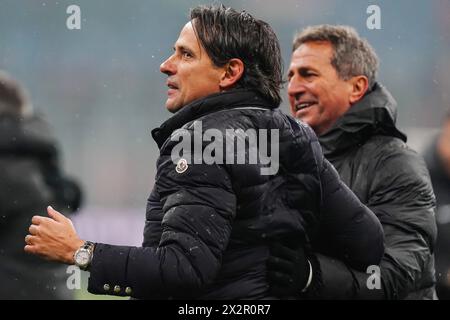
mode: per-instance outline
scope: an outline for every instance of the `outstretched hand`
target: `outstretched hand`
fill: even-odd
[[[29,228],[29,233],[25,238],[26,245],[24,250],[29,253],[41,256],[47,259],[68,264],[73,264],[74,262],[73,256],[76,250],[84,244],[84,241],[79,238],[71,221],[63,215],[50,206],[47,207],[48,217],[38,216],[33,216],[31,225]]]

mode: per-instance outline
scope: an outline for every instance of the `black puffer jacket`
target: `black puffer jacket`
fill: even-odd
[[[93,293],[127,295],[139,298],[263,299],[268,297],[268,286],[266,280],[266,264],[269,243],[286,239],[304,243],[319,229],[326,229],[327,237],[336,254],[358,269],[372,263],[377,263],[383,252],[381,226],[374,215],[341,183],[333,167],[323,158],[318,141],[310,128],[297,122],[258,97],[252,91],[236,90],[210,96],[186,106],[154,132],[153,136],[161,149],[155,185],[148,202],[143,248],[122,247],[96,244],[88,289]],[[178,138],[183,134],[195,144],[195,130],[201,125],[201,133],[206,134],[209,129],[215,129],[219,150],[225,150],[223,143],[231,134],[225,130],[243,129],[237,136],[236,144],[246,139],[242,132],[251,129],[266,129],[279,132],[279,159],[273,157],[280,168],[276,174],[261,175],[262,164],[230,164],[230,160],[212,164],[189,164],[187,168],[173,164],[179,161],[178,153],[173,161],[171,157],[179,142]],[[242,148],[247,156],[261,146],[261,135],[257,144],[249,144]],[[309,203],[298,203],[299,195],[302,191],[311,194]],[[231,155],[234,162],[238,153],[232,151],[219,157],[224,159]],[[198,150],[206,152],[210,141],[203,141]],[[193,154],[185,149],[182,158],[190,160]],[[278,146],[276,139],[271,141],[270,147]]]
[[[59,167],[58,156],[55,139],[51,136],[47,124],[37,117],[21,120],[5,116],[0,116],[0,268],[0,299],[48,299],[69,298],[73,295],[66,287],[67,274],[65,268],[48,262],[24,252],[25,239],[33,215],[46,213],[46,206],[51,205],[65,213],[72,212],[79,207],[81,199],[81,192],[77,184],[63,175]]]
[[[407,147],[406,138],[395,126],[396,114],[396,103],[388,91],[377,83],[371,92],[339,119],[331,129],[319,138],[326,157],[335,166],[343,180],[358,197],[364,203],[377,215],[383,225],[385,236],[385,255],[380,265],[382,290],[368,290],[367,284],[368,274],[353,270],[337,260],[319,254],[323,286],[321,291],[311,298],[348,299],[433,299],[435,295],[434,284],[435,280],[433,250],[436,237],[436,227],[434,214],[435,200],[428,173],[423,160],[418,154]]]

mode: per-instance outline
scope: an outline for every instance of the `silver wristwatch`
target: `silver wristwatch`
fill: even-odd
[[[82,270],[87,270],[89,267],[91,263],[93,255],[94,249],[95,244],[93,242],[87,241],[74,253],[74,257],[75,265],[77,266]]]

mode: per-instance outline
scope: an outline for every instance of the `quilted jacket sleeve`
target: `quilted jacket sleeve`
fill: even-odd
[[[163,214],[161,239],[157,246],[147,247],[132,247],[97,244],[90,271],[89,289],[90,293],[113,294],[113,287],[119,288],[117,295],[130,295],[136,298],[151,298],[157,296],[161,298],[173,298],[194,297],[200,294],[205,287],[213,281],[221,266],[221,257],[227,245],[231,231],[231,226],[236,210],[236,200],[227,171],[221,165],[189,164],[185,172],[179,173],[171,159],[170,152],[173,146],[169,143],[162,151],[158,164],[158,170],[155,188],[161,200]]]

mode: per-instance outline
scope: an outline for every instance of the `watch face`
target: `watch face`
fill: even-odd
[[[76,255],[75,258],[75,262],[76,260],[77,265],[84,266],[88,264],[89,263],[90,255],[88,251],[86,250],[79,250]]]

